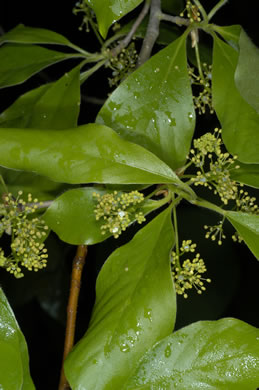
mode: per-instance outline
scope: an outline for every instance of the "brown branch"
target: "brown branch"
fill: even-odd
[[[111,54],[113,57],[117,56],[120,51],[126,47],[127,47],[136,31],[146,15],[147,15],[148,12],[150,7],[150,0],[147,0],[144,5],[140,13],[132,26],[131,30],[129,32],[125,38],[119,42],[119,43],[115,48],[111,50]]]
[[[67,319],[64,349],[62,367],[59,386],[59,390],[66,390],[71,389],[66,379],[64,371],[64,362],[67,356],[71,350],[74,344],[74,340],[76,319],[78,300],[80,289],[82,273],[85,262],[85,259],[87,255],[87,245],[78,245],[76,255],[73,261],[71,281],[70,292],[68,304],[67,309]]]
[[[146,33],[141,49],[139,56],[138,61],[137,67],[141,66],[142,64],[148,60],[151,54],[154,45],[159,34],[159,29],[161,10],[161,0],[151,0],[150,13],[150,15]]]

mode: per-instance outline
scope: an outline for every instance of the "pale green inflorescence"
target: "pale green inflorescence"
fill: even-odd
[[[37,210],[38,199],[33,200],[31,194],[28,194],[28,198],[26,203],[21,197],[23,191],[20,191],[18,196],[15,200],[11,193],[2,195],[4,203],[0,205],[0,237],[5,233],[11,236],[11,252],[7,257],[4,252],[0,247],[0,265],[17,278],[24,277],[21,266],[31,271],[37,271],[46,267],[48,254],[43,241],[46,236],[46,231],[48,228],[42,220],[37,217],[31,219],[31,215]]]
[[[244,185],[236,181],[231,178],[231,171],[240,167],[236,164],[237,156],[232,156],[223,150],[223,143],[221,137],[221,131],[217,127],[213,133],[207,133],[198,139],[194,140],[194,148],[190,150],[190,160],[198,169],[196,176],[191,178],[191,180],[195,186],[203,186],[213,191],[215,195],[218,195],[224,207],[232,201],[233,210],[254,214],[259,214],[258,205],[255,204],[257,198],[249,196],[248,192],[243,189]],[[204,226],[206,233],[205,237],[217,241],[220,246],[222,243],[222,239],[226,238],[223,232],[223,225],[225,217],[219,223],[213,226]],[[234,241],[242,242],[242,237],[236,232],[232,237]]]
[[[202,68],[203,78],[198,74],[193,67],[189,67],[188,71],[191,83],[191,85],[198,87],[199,91],[197,95],[193,95],[194,106],[198,111],[199,114],[205,114],[207,107],[212,115],[214,112],[212,101],[212,90],[211,86],[212,74],[212,65],[209,65],[206,63],[201,64]]]
[[[191,23],[195,21],[198,22],[200,22],[201,21],[200,14],[198,7],[189,0],[187,1],[186,2],[186,6],[185,8],[180,14],[181,17],[187,16]]]
[[[108,79],[110,87],[119,85],[121,81],[122,81],[135,69],[138,57],[134,42],[131,42],[127,48],[123,48],[116,56],[109,55],[112,53],[112,49],[107,49],[106,53],[109,59],[106,65],[108,67],[112,70],[112,77]]]
[[[195,288],[198,294],[200,294],[207,289],[204,285],[204,282],[210,283],[212,281],[209,279],[202,278],[202,274],[207,271],[204,261],[200,257],[199,253],[194,254],[196,250],[196,244],[189,240],[184,240],[180,248],[179,255],[174,251],[172,251],[171,262],[172,274],[174,281],[175,285],[176,293],[183,296],[185,298],[189,297],[186,291]],[[180,262],[181,257],[187,255],[189,257],[193,252],[193,259],[188,258]]]
[[[115,190],[113,193],[109,193],[102,195],[98,193],[93,193],[93,196],[98,202],[94,210],[96,216],[96,220],[101,220],[105,223],[101,226],[102,234],[104,234],[108,231],[117,239],[121,233],[126,230],[129,224],[135,220],[140,224],[146,220],[142,212],[138,210],[138,205],[144,201],[144,195],[137,191],[133,191],[129,193],[119,193]]]

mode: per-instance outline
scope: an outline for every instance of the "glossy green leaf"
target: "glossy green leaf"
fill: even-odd
[[[224,43],[221,39],[214,37],[213,64],[212,87],[213,102],[217,115],[221,123],[223,140],[229,152],[237,156],[240,161],[246,163],[259,163],[259,116],[255,109],[250,106],[240,94],[237,88],[234,80],[234,76],[238,60],[238,52],[230,46]]]
[[[60,45],[73,46],[73,44],[66,38],[60,34],[50,30],[39,28],[31,27],[27,27],[22,24],[20,24],[5,34],[0,37],[0,44],[7,42],[11,43],[38,44],[56,44]]]
[[[240,25],[224,26],[225,27],[221,26],[215,25],[213,27],[215,31],[219,33],[224,39],[227,43],[237,50],[239,50],[239,39],[241,30],[241,26]]]
[[[29,360],[27,346],[23,335],[17,323],[13,312],[1,288],[0,289],[0,360],[1,364],[0,375],[0,386],[1,390],[12,390],[16,389],[27,390],[31,390],[35,389],[29,371]]]
[[[230,318],[214,321],[203,321],[191,324],[167,337],[159,343],[150,351],[146,353],[139,367],[132,378],[121,388],[122,390],[153,389],[166,389],[197,390],[201,389],[212,390],[255,390],[259,383],[259,330],[241,321]]]
[[[130,242],[114,251],[104,265],[97,279],[96,292],[96,300],[88,331],[72,351],[65,363],[65,372],[72,389],[89,390],[93,389],[98,390],[108,389],[121,390],[123,383],[135,370],[142,355],[156,342],[171,333],[175,322],[176,306],[176,299],[170,269],[170,253],[174,240],[174,236],[171,221],[171,209],[166,209],[136,234]]]
[[[102,234],[101,228],[102,224],[102,221],[96,221],[96,217],[94,211],[96,205],[96,201],[93,197],[93,191],[102,195],[110,191],[92,187],[85,187],[87,188],[73,189],[66,192],[56,199],[46,211],[43,217],[49,227],[64,241],[71,244],[78,245],[84,244],[87,245],[95,244],[103,241],[112,235],[111,233]],[[157,208],[161,206],[161,202],[149,200],[140,208],[144,215],[149,213]]]
[[[259,70],[259,50],[252,42],[243,29],[242,29],[240,34],[239,45],[240,50],[239,55],[237,66],[235,74],[235,81],[238,89],[241,94],[245,99],[257,112],[259,115],[259,76],[258,78]]]
[[[174,169],[183,165],[189,150],[195,124],[195,115],[189,78],[187,70],[186,51],[186,33],[150,59],[142,66],[127,78],[111,95],[98,114],[96,122],[108,125],[120,134],[123,138],[143,146],[152,152]]]
[[[245,242],[248,247],[257,259],[259,260],[259,215],[255,215],[241,212],[227,211],[225,214],[227,218],[231,223]]]
[[[50,85],[50,86],[35,104],[32,110],[31,107],[31,115],[27,127],[41,129],[56,129],[58,130],[76,127],[79,114],[80,104],[80,65],[69,72],[70,73],[65,73],[60,79]]]
[[[34,106],[40,99],[48,89],[51,84],[45,84],[22,95],[18,97],[16,101],[4,111],[0,115],[0,127],[9,127],[24,128],[29,127],[30,119],[32,115]]]
[[[0,166],[0,173],[9,192],[11,192],[13,196],[17,197],[19,191],[23,191],[23,199],[27,199],[27,195],[31,193],[33,198],[37,198],[40,201],[50,200],[54,198],[61,193],[70,186],[66,185],[56,182],[54,182],[45,177],[37,175],[35,173],[19,171],[4,168]],[[0,181],[0,193],[3,193],[5,190],[3,186]]]
[[[71,58],[84,57],[79,54],[69,54],[47,49],[39,46],[30,45],[8,44],[0,48],[0,61],[1,65],[0,70],[0,88],[22,83],[30,77],[41,70],[52,64]]]
[[[144,0],[106,0],[104,7],[103,0],[86,0],[86,2],[94,11],[96,15],[98,24],[99,30],[104,39],[106,38],[109,27],[118,20],[138,6]]]
[[[259,164],[243,164],[238,161],[236,162],[240,167],[241,168],[231,170],[230,173],[232,179],[245,184],[252,187],[259,188]]]
[[[35,128],[42,128],[63,129],[75,127],[77,124],[80,106],[80,66],[75,68],[55,82],[44,85],[34,90],[28,92],[21,96],[9,107],[0,115],[0,127]]]
[[[87,124],[74,129],[62,130],[52,130],[0,128],[0,165],[9,168],[35,172],[40,175],[46,176],[55,181],[73,184],[82,183],[92,183],[135,184],[174,183],[181,188],[185,189],[187,187],[168,166],[151,153],[140,146],[121,139],[116,132],[105,126],[97,124]]]

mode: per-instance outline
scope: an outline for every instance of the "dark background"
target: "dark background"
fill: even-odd
[[[22,280],[15,280],[4,272],[0,271],[0,281],[14,310],[27,341],[30,355],[31,371],[37,390],[45,389],[54,390],[57,386],[63,350],[66,302],[68,295],[71,264],[76,248],[60,242],[54,234],[49,237],[47,244],[50,254],[49,267],[38,274],[29,274]],[[258,297],[259,299],[258,286],[259,264],[250,252],[243,244],[239,245],[233,243],[229,240],[221,247],[201,237],[202,225],[217,223],[217,216],[205,210],[199,210],[183,203],[179,211],[180,236],[190,238],[199,243],[200,251],[208,266],[208,274],[213,281],[204,295],[199,296],[194,292],[187,301],[179,297],[176,329],[195,321],[205,319],[210,320],[229,316],[237,318],[259,327]],[[30,26],[51,29],[64,35],[73,42],[89,51],[99,50],[94,36],[78,30],[82,17],[71,14],[75,1],[12,1],[2,0],[0,7],[0,35],[8,31],[20,23]],[[131,238],[137,229],[133,227],[122,238],[115,240],[111,238],[102,244],[90,248],[83,276],[83,282],[79,306],[76,340],[82,337],[86,329],[94,300],[95,280],[101,266],[109,254],[117,247]],[[259,46],[258,24],[253,15],[258,15],[259,2],[230,0],[212,21],[221,25],[241,24],[257,46]],[[106,79],[108,73],[105,71],[90,79],[82,89],[83,98],[80,119],[81,123],[93,121],[100,106],[87,102],[87,95],[105,99],[109,91]],[[19,86],[6,89],[0,91],[0,112],[9,106],[20,94],[45,82],[44,78],[55,79],[71,68],[71,64],[60,64]],[[206,6],[210,9],[217,1],[205,0]],[[197,126],[203,126],[203,120],[199,119]],[[226,231],[231,234],[231,227],[227,224]]]

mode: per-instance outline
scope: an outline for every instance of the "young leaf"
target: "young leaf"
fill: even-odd
[[[84,56],[79,54],[65,53],[47,49],[39,46],[29,45],[7,44],[0,48],[0,61],[1,65],[0,70],[0,88],[22,83],[23,82],[36,73],[50,65],[71,58],[84,58]]]
[[[0,115],[0,127],[35,128],[42,128],[63,129],[76,127],[79,113],[80,103],[80,65],[67,73],[54,83],[50,83],[28,92],[21,96],[9,107]]]
[[[55,181],[74,184],[83,183],[142,184],[167,183],[174,183],[184,190],[188,188],[167,165],[154,155],[140,146],[121,139],[116,132],[106,126],[95,124],[87,124],[74,129],[62,130],[49,130],[0,128],[0,165],[9,168],[30,171],[46,176]]]
[[[135,373],[121,389],[125,390],[150,389],[175,389],[188,390],[192,389],[221,390],[255,390],[259,383],[259,330],[241,321],[230,318],[214,321],[203,321],[191,324],[167,337],[146,353]]]
[[[98,24],[99,30],[104,39],[106,38],[109,27],[118,20],[138,6],[143,0],[107,0],[104,7],[103,0],[86,0],[86,2],[94,11],[96,15]]]
[[[259,164],[243,164],[238,161],[235,163],[241,167],[238,169],[231,169],[230,174],[232,179],[245,184],[252,187],[259,188]]]
[[[259,115],[259,80],[258,76],[259,72],[259,50],[252,42],[243,29],[242,28],[240,35],[239,43],[240,51],[236,70],[235,75],[235,81],[238,89],[241,94],[245,99],[257,112]]]
[[[241,212],[227,211],[225,214],[227,218],[231,223],[237,231],[256,258],[259,260],[259,215],[255,215]]]
[[[120,134],[123,138],[143,146],[152,152],[174,169],[183,166],[189,150],[195,124],[195,114],[193,106],[191,88],[187,69],[186,50],[186,34],[183,35],[151,58],[142,66],[127,78],[111,95],[98,114],[96,121],[111,127]]]
[[[235,83],[234,76],[238,60],[238,52],[230,46],[225,43],[219,38],[214,37],[213,64],[212,87],[213,99],[213,103],[218,117],[221,123],[223,140],[229,152],[237,156],[240,161],[246,163],[259,163],[259,116],[255,109],[249,105],[246,101],[240,94]]]
[[[20,24],[5,34],[0,37],[0,44],[7,42],[11,43],[36,44],[52,44],[63,45],[73,47],[73,44],[66,38],[60,34],[50,30],[39,28],[31,27],[27,27],[22,24]]]
[[[135,370],[142,355],[156,342],[171,333],[175,322],[176,306],[176,299],[170,269],[170,253],[174,240],[174,236],[171,221],[171,211],[169,207],[161,213],[135,235],[132,241],[113,252],[104,265],[98,277],[96,287],[96,300],[89,328],[86,334],[74,348],[65,363],[65,372],[71,387],[85,390],[109,388],[115,390],[120,390],[124,382]]]
[[[98,243],[103,241],[112,235],[110,232],[103,234],[101,229],[102,221],[97,221],[94,209],[96,205],[96,201],[93,196],[94,192],[101,195],[110,192],[106,190],[92,187],[85,187],[87,188],[73,189],[66,192],[56,199],[46,211],[43,217],[49,227],[58,235],[60,239],[68,243],[76,245],[82,245],[80,244],[90,245]],[[150,200],[145,202],[144,206],[139,205],[139,210],[145,215],[160,207],[160,202]]]
[[[23,335],[17,323],[13,312],[0,286],[0,359],[1,363],[0,376],[0,388],[4,390],[15,390],[13,389],[31,390],[35,389],[29,371],[29,360],[27,346]]]

